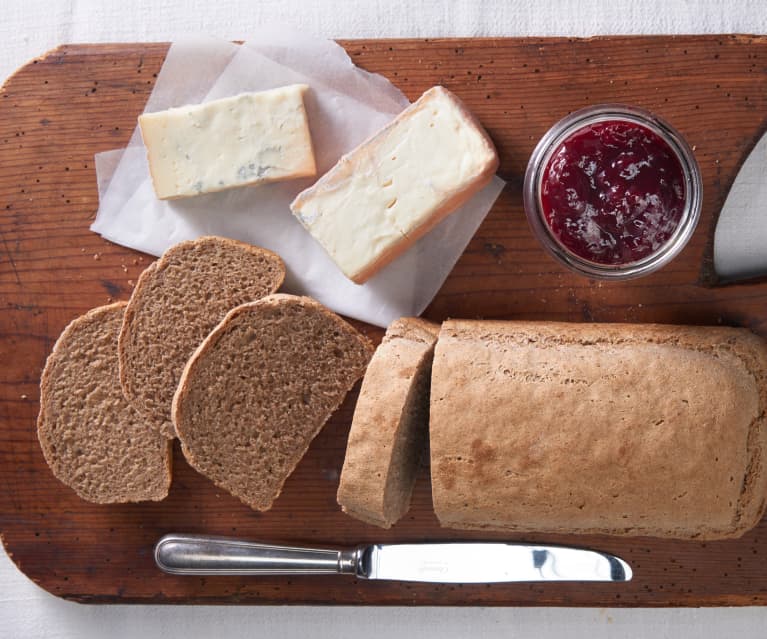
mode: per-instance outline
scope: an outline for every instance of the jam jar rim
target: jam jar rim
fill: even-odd
[[[550,128],[538,142],[529,160],[523,186],[523,200],[526,216],[534,234],[552,256],[559,262],[573,271],[594,279],[609,280],[622,280],[633,279],[656,271],[669,263],[682,251],[694,233],[700,218],[702,203],[702,177],[692,149],[680,133],[667,122],[650,111],[638,107],[617,103],[605,103],[582,108],[562,118]],[[563,141],[577,132],[594,123],[617,120],[631,122],[650,129],[668,145],[679,162],[685,181],[685,206],[678,225],[672,236],[660,248],[641,259],[623,264],[601,264],[579,256],[566,247],[553,233],[544,216],[541,195],[542,177],[551,156]]]

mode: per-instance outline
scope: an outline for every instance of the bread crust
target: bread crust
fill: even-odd
[[[422,384],[422,378],[429,379],[433,352],[439,329],[439,325],[417,318],[401,318],[390,325],[366,372],[354,413],[336,499],[344,512],[365,522],[388,529],[407,512],[416,472],[426,442],[428,413],[409,420],[408,409],[415,403],[428,404],[428,384]]]
[[[435,511],[443,526],[532,532],[637,535],[700,540],[738,538],[761,520],[767,499],[767,424],[767,348],[764,341],[746,329],[622,324],[571,324],[550,322],[447,321],[442,327],[434,359],[431,405],[431,471]]]

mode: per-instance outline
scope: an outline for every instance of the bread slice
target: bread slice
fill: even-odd
[[[434,507],[441,524],[448,527],[500,529],[521,532],[638,535],[702,540],[740,537],[759,522],[767,501],[767,344],[746,329],[624,324],[584,324],[472,321],[445,321],[435,352],[432,379],[430,426],[431,467]]]
[[[364,372],[373,351],[372,345],[349,324],[310,298],[279,294],[234,308],[202,343],[187,363],[173,401],[173,421],[188,462],[198,471],[254,509],[267,511],[281,492],[283,484],[306,452],[312,440]]]
[[[388,529],[407,512],[420,461],[426,446],[428,431],[429,391],[433,352],[439,330],[439,325],[416,318],[401,318],[390,325],[366,372],[355,409],[337,495],[337,499],[344,512],[363,521]]]
[[[231,309],[243,303],[256,300],[277,290],[284,280],[285,268],[279,256],[267,250],[226,238],[209,236],[177,244],[169,249],[142,273],[128,304],[119,338],[120,381],[126,397],[166,436],[175,437],[171,421],[171,403],[184,366],[194,350]]]
[[[82,499],[97,503],[116,503],[161,500],[167,496],[171,480],[171,442],[160,435],[125,399],[120,388],[118,373],[117,340],[125,308],[125,301],[94,309],[71,322],[62,333],[47,360],[41,379],[40,411],[37,423],[38,437],[46,461],[58,479],[73,489]]]

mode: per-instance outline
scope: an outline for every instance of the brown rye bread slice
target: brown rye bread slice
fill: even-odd
[[[116,503],[161,500],[167,496],[171,481],[171,442],[160,434],[125,400],[120,387],[118,373],[117,341],[126,303],[120,302],[94,309],[71,322],[62,333],[47,360],[41,379],[40,411],[37,423],[38,437],[46,461],[57,478],[70,487],[83,499],[97,503]]]
[[[434,347],[439,331],[439,325],[417,318],[401,318],[391,324],[368,366],[355,409],[336,500],[347,514],[373,525],[388,528],[407,512],[421,459],[427,442],[430,376]]]
[[[126,397],[167,437],[175,437],[171,421],[171,403],[184,366],[194,350],[231,309],[243,303],[256,300],[277,290],[284,280],[286,270],[280,257],[270,251],[230,239],[212,236],[175,244],[141,274],[128,305],[119,338],[120,381]]]
[[[281,491],[284,483],[306,452],[310,443],[364,372],[374,349],[369,341],[341,318],[310,298],[278,294],[234,308],[200,345],[186,365],[173,401],[173,421],[187,461],[198,471],[254,509],[268,510]]]

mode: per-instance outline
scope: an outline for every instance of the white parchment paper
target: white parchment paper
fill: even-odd
[[[210,234],[234,238],[273,250],[285,260],[288,273],[283,291],[311,296],[340,314],[382,326],[404,315],[419,315],[430,303],[505,184],[497,177],[481,192],[363,286],[349,281],[289,210],[289,204],[299,192],[314,182],[312,178],[238,189],[174,201],[159,201],[153,191],[141,137],[136,129],[128,148],[96,155],[100,200],[99,210],[91,229],[111,241],[158,256],[176,242]],[[306,104],[319,176],[333,166],[339,157],[370,137],[410,103],[387,79],[357,68],[339,45],[285,29],[272,27],[260,31],[242,46],[206,37],[184,39],[172,44],[144,111],[148,112],[235,95],[247,91],[257,91],[303,82],[311,87]]]

